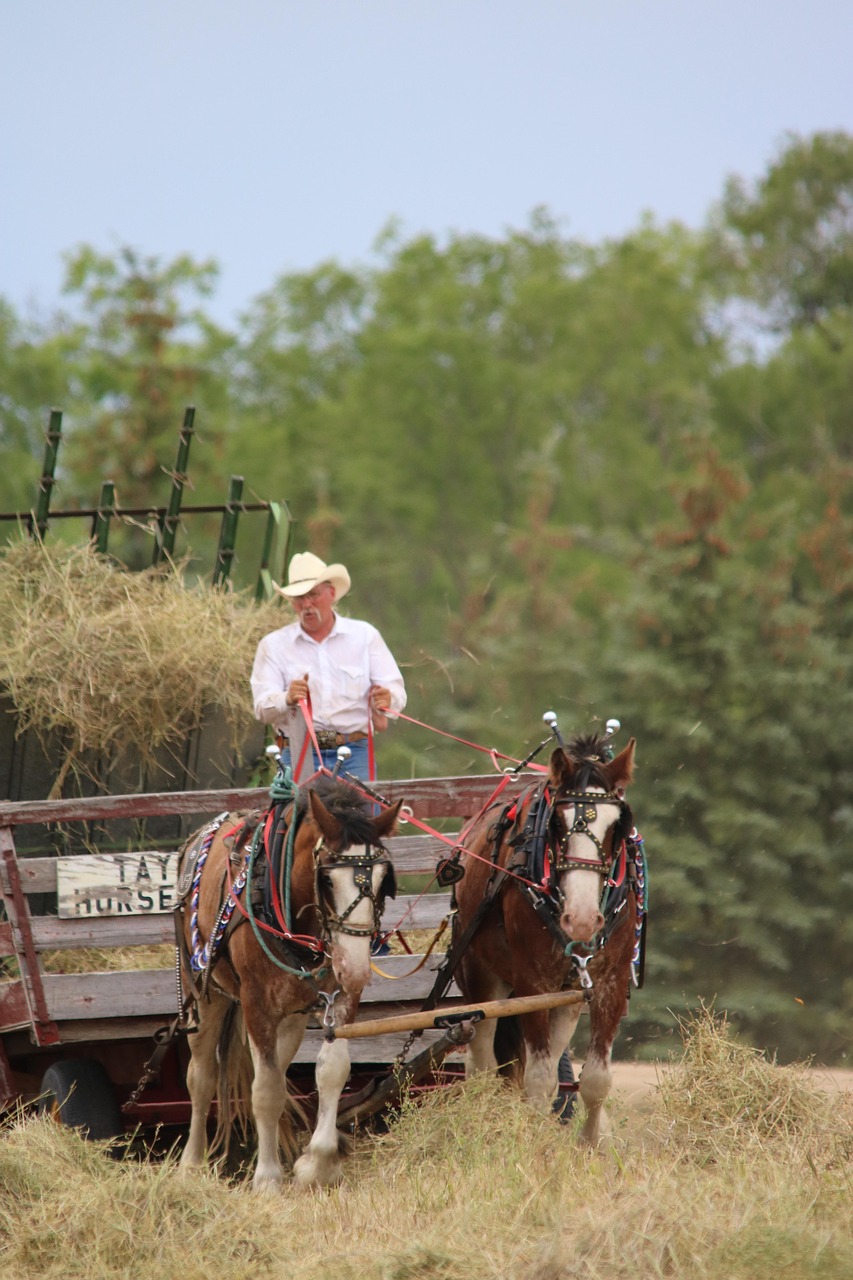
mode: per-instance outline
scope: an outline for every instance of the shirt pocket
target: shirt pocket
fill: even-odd
[[[340,664],[339,669],[341,694],[346,699],[354,703],[366,701],[368,690],[368,678],[367,673],[363,667],[351,664]]]

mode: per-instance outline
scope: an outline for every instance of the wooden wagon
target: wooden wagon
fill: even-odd
[[[63,856],[18,856],[15,834],[35,825],[55,829],[57,824],[124,823],[166,815],[192,815],[194,827],[221,811],[264,808],[268,801],[267,789],[250,788],[0,804],[0,886],[6,917],[0,925],[0,956],[7,976],[0,984],[0,1107],[42,1099],[66,1122],[84,1126],[95,1136],[156,1124],[184,1124],[190,1113],[184,1082],[188,1053],[184,1037],[175,1038],[144,1091],[136,1088],[152,1052],[153,1037],[175,1018],[178,1000],[174,969],[121,967],[99,972],[56,972],[44,963],[49,954],[87,948],[116,949],[118,961],[133,948],[173,942],[174,858],[164,849]],[[415,819],[455,830],[490,798],[499,779],[494,775],[380,782],[380,791],[391,803],[402,797]],[[377,957],[375,973],[362,1001],[359,1017],[369,1021],[418,1009],[431,988],[444,953],[437,949],[419,969],[419,954]],[[400,1033],[352,1040],[353,1088],[342,1100],[341,1115],[352,1114],[355,1096],[371,1091],[370,1079],[386,1074],[406,1039]],[[408,824],[389,844],[399,876],[428,882],[449,844]],[[387,904],[383,927],[434,932],[449,915],[449,893],[403,893]],[[323,1032],[319,1024],[307,1033],[291,1071],[313,1064]],[[419,1036],[416,1053],[423,1056],[442,1033],[434,1029]],[[503,794],[505,798],[526,786],[530,776],[521,774]],[[459,1003],[458,991],[452,986],[442,1005]],[[459,1063],[458,1051],[447,1060]]]

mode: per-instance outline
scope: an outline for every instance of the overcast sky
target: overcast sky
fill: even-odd
[[[0,291],[20,312],[44,315],[59,303],[64,253],[83,242],[108,253],[122,243],[166,259],[184,252],[218,261],[223,275],[210,312],[226,325],[283,271],[309,269],[330,256],[347,265],[371,261],[371,245],[389,218],[399,218],[404,234],[474,232],[496,237],[528,223],[531,210],[542,204],[576,237],[596,241],[632,230],[645,210],[698,227],[731,173],[759,178],[788,133],[853,128],[853,4],[846,0],[360,0],[0,0]]]

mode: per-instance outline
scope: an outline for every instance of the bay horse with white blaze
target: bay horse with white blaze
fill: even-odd
[[[611,1087],[611,1052],[632,977],[644,907],[644,876],[632,856],[632,819],[623,794],[632,779],[635,739],[614,760],[605,736],[577,737],[553,750],[546,779],[496,815],[489,809],[467,834],[462,862],[466,873],[455,890],[458,913],[454,927],[461,933],[474,922],[474,934],[463,952],[456,977],[467,1003],[582,988],[589,997],[590,1041],[579,1088],[587,1110],[581,1138],[595,1145],[606,1123],[602,1107]],[[557,1093],[559,1059],[570,1043],[582,1006],[578,1004],[506,1019],[481,1021],[467,1052],[467,1072],[472,1073],[514,1064],[507,1071],[533,1103],[546,1110]]]
[[[255,820],[238,814],[223,815],[189,841],[183,855],[179,892],[186,894],[181,910],[182,981],[195,997],[197,1029],[189,1038],[191,1058],[187,1077],[193,1115],[180,1167],[187,1170],[204,1164],[207,1142],[207,1117],[215,1095],[218,1102],[217,1144],[223,1146],[233,1123],[253,1118],[259,1147],[252,1189],[273,1191],[283,1182],[280,1143],[291,1157],[297,1153],[290,1098],[285,1074],[301,1043],[311,1011],[334,1004],[335,1024],[352,1022],[370,974],[370,946],[386,897],[395,895],[393,864],[382,842],[394,829],[400,804],[374,817],[373,805],[342,781],[322,777],[298,790],[284,781],[278,803]],[[303,1185],[327,1185],[339,1179],[341,1138],[336,1125],[338,1101],[351,1069],[347,1039],[325,1039],[316,1061],[317,1119],[309,1144],[294,1166],[295,1181]]]

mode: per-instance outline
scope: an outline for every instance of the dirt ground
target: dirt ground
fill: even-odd
[[[654,1092],[661,1075],[668,1068],[663,1064],[624,1062],[613,1062],[614,1079],[612,1096],[625,1105],[642,1107]],[[853,1070],[813,1068],[814,1080],[828,1090],[853,1091]],[[577,1061],[574,1065],[577,1074],[582,1064]]]

